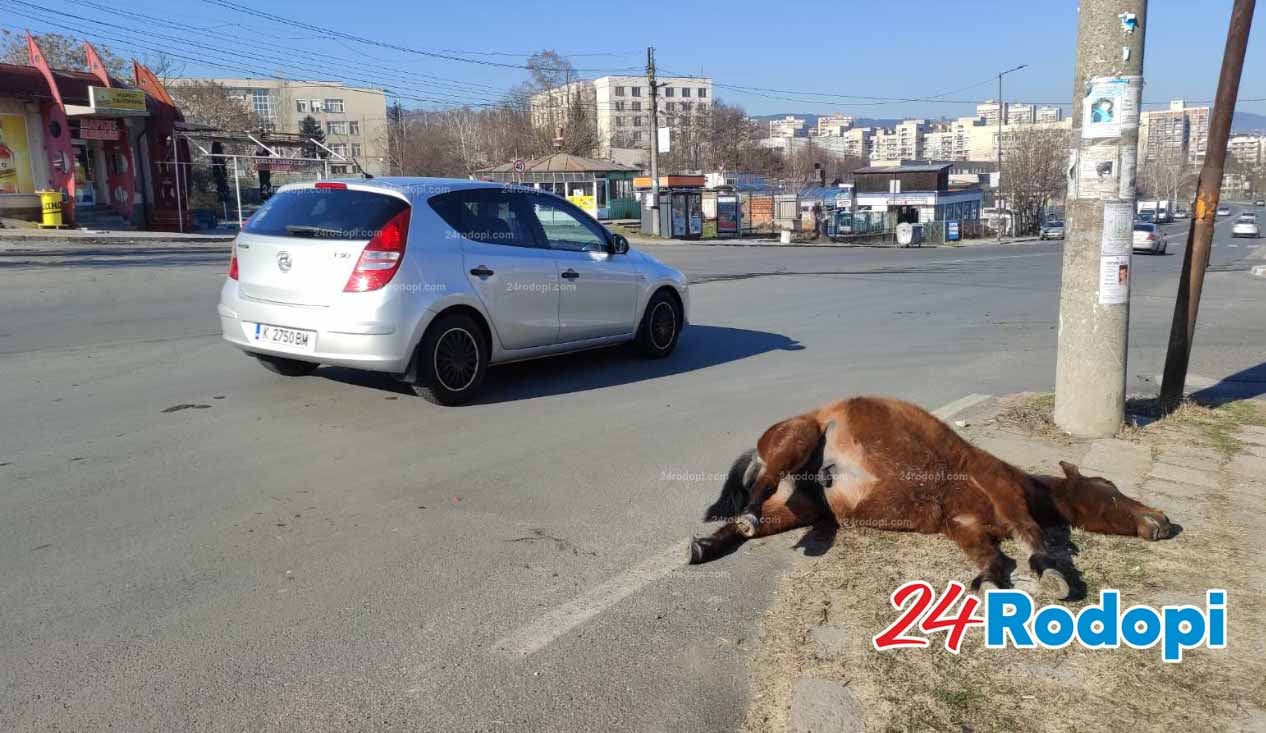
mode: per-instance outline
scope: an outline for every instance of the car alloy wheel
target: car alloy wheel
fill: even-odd
[[[478,372],[480,354],[476,336],[462,328],[454,327],[444,332],[437,341],[433,356],[435,373],[441,386],[453,392],[460,392],[469,388],[473,382]]]
[[[665,300],[656,303],[651,315],[650,334],[652,344],[657,350],[669,349],[676,334],[677,322],[675,310],[670,302]]]

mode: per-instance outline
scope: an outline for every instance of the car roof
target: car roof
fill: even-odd
[[[385,176],[372,178],[354,177],[333,178],[326,181],[346,184],[350,189],[369,191],[379,191],[392,194],[414,202],[427,199],[438,194],[462,190],[487,189],[506,189],[527,192],[536,190],[525,186],[501,182],[451,178],[404,176]],[[287,184],[278,189],[278,193],[291,190],[315,187],[316,181]]]

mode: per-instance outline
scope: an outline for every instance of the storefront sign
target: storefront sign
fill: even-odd
[[[145,93],[138,89],[109,88],[94,86],[89,87],[90,106],[97,112],[143,113],[147,112]]]
[[[31,175],[31,160],[27,144],[27,134],[26,121],[22,115],[0,114],[0,194],[34,193]]]
[[[593,196],[589,195],[573,195],[567,197],[567,200],[588,213],[595,216],[596,212],[595,200]]]
[[[79,121],[80,132],[79,138],[85,140],[93,140],[116,141],[121,138],[121,126],[118,120],[86,118]]]

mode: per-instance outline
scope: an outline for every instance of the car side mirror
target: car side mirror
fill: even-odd
[[[629,243],[626,237],[620,234],[612,234],[609,247],[610,254],[627,254],[629,250]]]

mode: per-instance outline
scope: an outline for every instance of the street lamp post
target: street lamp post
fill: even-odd
[[[1004,75],[1025,68],[1027,64],[1023,64],[1016,67],[998,73],[997,128],[997,184],[995,188],[995,211],[999,224],[996,230],[996,237],[999,242],[1002,238],[1001,211],[1000,203],[1002,178],[1002,158],[1004,110],[1002,83]],[[1014,214],[1013,212],[1012,223],[1014,230]]]

